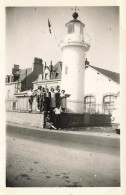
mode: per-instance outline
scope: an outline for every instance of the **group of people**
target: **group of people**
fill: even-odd
[[[60,116],[61,112],[65,113],[66,109],[66,99],[65,90],[62,90],[60,91],[59,85],[55,90],[52,86],[50,91],[49,89],[41,86],[39,86],[37,90],[31,91],[31,93],[29,95],[29,99],[30,109],[29,113],[33,112],[32,111],[32,108],[34,96],[36,99],[38,111],[41,113],[43,110],[44,114],[44,125],[46,128],[46,124],[48,126],[47,128],[59,129],[60,127]]]

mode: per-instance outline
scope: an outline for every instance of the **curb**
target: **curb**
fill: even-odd
[[[81,136],[85,135],[92,136],[102,137],[115,138],[120,138],[120,135],[115,133],[98,132],[88,131],[85,130],[81,131],[73,130],[73,131],[68,129],[66,130],[62,130],[64,129],[60,130],[45,129],[35,126],[31,127],[31,126],[29,127],[24,124],[23,126],[23,124],[13,123],[8,121],[7,120],[6,125],[13,126],[15,126],[28,129],[31,129],[35,131],[40,131],[56,133],[61,133],[75,135],[83,135]]]

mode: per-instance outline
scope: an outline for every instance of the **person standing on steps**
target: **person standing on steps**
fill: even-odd
[[[55,101],[56,103],[56,107],[60,106],[60,89],[57,89],[57,91],[55,95],[56,99]]]
[[[54,88],[51,88],[51,102],[50,107],[52,111],[53,111],[56,106],[56,96],[54,90]]]
[[[46,88],[45,97],[45,110],[46,112],[50,111],[50,107],[51,99],[51,91],[50,93],[48,88]]]
[[[43,93],[42,98],[43,106],[42,110],[45,111],[45,94],[46,92],[44,87],[43,86],[42,95]]]
[[[65,90],[62,90],[60,96],[60,103],[63,114],[64,113],[66,112],[66,99]]]
[[[53,123],[54,121],[54,112],[53,111],[56,106],[56,97],[53,86],[51,89],[51,98],[50,111],[50,118]]]
[[[62,111],[60,105],[56,106],[56,108],[54,109],[55,117],[55,121],[54,125],[57,129],[61,129],[60,128],[61,114]]]
[[[43,88],[41,86],[40,91],[39,102],[39,106],[40,114],[43,110],[43,94],[44,96],[43,92]]]
[[[37,111],[40,111],[40,98],[41,86],[39,86],[37,90],[36,95],[37,107]]]
[[[32,113],[32,109],[33,101],[33,89],[31,89],[29,93],[29,102],[30,108],[29,113]]]

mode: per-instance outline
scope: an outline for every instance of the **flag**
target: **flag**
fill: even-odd
[[[50,35],[51,33],[51,24],[49,18],[48,20],[48,24]]]
[[[51,35],[51,29],[49,27],[49,31]]]
[[[48,18],[48,26],[50,29],[51,25],[50,20]]]

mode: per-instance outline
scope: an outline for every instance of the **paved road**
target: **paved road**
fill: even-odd
[[[7,125],[7,135],[14,136],[18,138],[21,138],[31,140],[36,142],[40,141],[38,142],[46,143],[54,145],[58,145],[61,147],[73,148],[86,151],[89,151],[100,152],[115,155],[119,156],[120,154],[120,140],[119,138],[103,137],[87,135],[72,134],[55,132],[53,130],[49,131],[45,131],[39,130],[35,131],[34,129],[30,129],[12,126]]]
[[[120,156],[119,158],[120,150],[120,142],[119,138],[101,137],[94,136],[88,135],[80,135],[61,133],[50,131],[37,131],[30,129],[26,129],[18,127],[7,126],[7,186],[19,187],[26,186],[36,186],[40,187],[59,186],[69,186],[67,187],[76,186],[84,186],[89,187],[93,186],[97,187],[99,186],[103,187],[108,186],[120,186]]]

